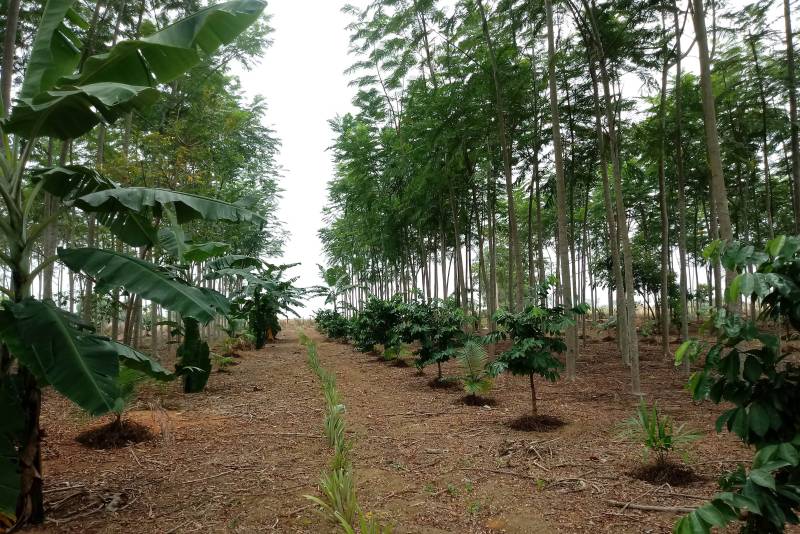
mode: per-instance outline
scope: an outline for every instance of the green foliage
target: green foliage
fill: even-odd
[[[350,332],[350,324],[347,318],[335,310],[323,310],[316,311],[314,319],[317,329],[329,339],[338,340],[346,340]]]
[[[413,301],[406,306],[403,313],[403,320],[398,329],[398,336],[407,343],[418,342],[419,347],[416,351],[417,359],[416,364],[419,369],[436,362],[438,370],[438,377],[441,381],[441,364],[456,356],[458,350],[468,338],[463,328],[468,322],[464,311],[453,301],[439,301],[425,302]]]
[[[123,188],[94,170],[82,166],[52,167],[32,171],[33,161],[45,159],[41,149],[44,138],[70,139],[77,154],[92,152],[89,139],[79,139],[101,122],[106,130],[117,119],[134,111],[145,113],[158,97],[158,86],[176,79],[223,45],[231,42],[259,17],[266,4],[257,0],[235,0],[206,8],[141,39],[120,41],[102,53],[91,55],[104,47],[100,26],[91,28],[80,16],[73,0],[50,0],[43,3],[35,39],[27,51],[27,69],[10,115],[0,119],[3,150],[0,154],[0,188],[2,200],[0,223],[3,244],[0,260],[11,272],[12,287],[1,289],[11,299],[0,306],[0,337],[10,353],[3,351],[0,360],[1,409],[15,421],[0,427],[0,523],[43,519],[37,505],[41,484],[17,498],[20,484],[10,482],[20,476],[29,484],[40,475],[37,460],[15,461],[16,454],[38,456],[38,437],[39,389],[49,385],[93,415],[122,410],[131,392],[127,368],[166,381],[173,377],[156,362],[130,348],[95,334],[89,325],[49,303],[30,298],[32,284],[56,258],[97,281],[100,294],[118,286],[179,313],[194,324],[186,339],[199,342],[197,321],[207,322],[228,305],[223,297],[209,290],[197,289],[152,264],[117,253],[92,248],[60,250],[58,258],[40,257],[37,268],[31,269],[32,250],[41,250],[50,255],[49,246],[40,247],[40,240],[51,232],[58,239],[57,225],[73,207],[92,213],[99,225],[129,245],[148,247],[159,244],[154,229],[162,219],[180,221],[199,219],[263,222],[264,218],[245,207],[189,193],[178,193],[156,188]],[[203,366],[196,352],[184,344],[184,374]],[[49,192],[62,201],[43,212],[42,192]],[[211,250],[198,244],[192,252],[198,257]],[[24,436],[11,436],[18,423],[27,430]],[[82,301],[86,317],[94,298]],[[85,29],[90,41],[86,48],[80,39]],[[32,405],[18,411],[20,397]],[[118,27],[125,11],[119,3]],[[26,511],[23,517],[15,518],[16,509]],[[105,143],[98,134],[100,149]]]
[[[396,329],[402,321],[403,305],[399,297],[388,300],[382,300],[372,295],[367,301],[363,309],[352,319],[351,334],[355,347],[362,352],[373,352],[376,345],[381,345],[385,348],[395,346],[401,341],[397,335]]]
[[[207,343],[201,340],[198,320],[187,317],[183,319],[184,327],[184,337],[183,342],[178,348],[176,354],[178,361],[176,365],[176,373],[183,377],[184,393],[197,393],[203,391],[211,372],[210,350]]]
[[[353,442],[346,437],[344,415],[346,410],[337,389],[335,375],[323,368],[320,362],[316,344],[301,331],[300,342],[307,350],[307,362],[309,367],[321,381],[326,406],[324,424],[325,435],[329,445],[333,451],[333,456],[328,470],[322,474],[319,485],[322,492],[322,498],[306,495],[305,497],[320,507],[334,523],[346,533],[377,534],[391,534],[392,528],[383,525],[370,515],[363,512],[358,503],[353,467],[349,457]]]
[[[102,121],[113,122],[126,112],[151,106],[159,94],[151,87],[154,82],[167,83],[201,62],[200,53],[212,53],[223,44],[228,43],[255,21],[265,6],[258,0],[237,0],[207,8],[141,40],[122,41],[108,52],[87,58],[79,72],[69,75],[81,59],[80,42],[75,38],[65,46],[57,43],[64,33],[60,31],[61,23],[74,1],[52,0],[47,3],[32,50],[20,96],[3,128],[6,132],[20,134],[28,138],[43,136],[72,139],[82,136]]]
[[[93,415],[99,415],[117,410],[122,402],[117,381],[121,360],[131,367],[159,379],[168,380],[171,376],[159,365],[148,357],[124,345],[94,334],[92,328],[77,317],[58,308],[53,304],[28,298],[20,302],[3,301],[0,307],[0,337],[22,364],[32,372],[41,385],[49,385]]]
[[[235,363],[235,358],[231,357],[232,356],[221,355],[212,352],[211,357],[213,365],[217,367],[218,372],[228,372],[230,367]]]
[[[704,355],[704,365],[689,380],[689,389],[696,400],[708,398],[715,403],[729,403],[734,406],[723,412],[716,422],[717,432],[726,428],[756,450],[750,471],[741,467],[721,480],[722,492],[709,503],[680,520],[674,530],[680,533],[706,533],[743,516],[742,532],[783,532],[786,523],[798,523],[797,511],[800,506],[800,414],[796,408],[800,403],[800,368],[782,353],[778,337],[759,329],[757,324],[725,310],[718,310],[708,324],[717,334],[717,342],[712,344],[695,340],[685,342],[676,353],[676,365],[687,359],[694,361]],[[740,295],[763,297],[763,317],[795,323],[800,300],[797,289],[800,279],[800,237],[778,237],[767,245],[765,252],[756,251],[754,247],[734,243],[716,246],[714,251],[726,267],[743,271],[748,265],[757,268],[755,273],[740,273],[727,296],[730,301],[737,301]]]
[[[700,434],[686,428],[685,424],[675,425],[671,418],[660,413],[656,403],[649,408],[642,398],[637,408],[636,415],[622,423],[623,427],[621,437],[639,442],[644,446],[645,451],[655,455],[657,464],[664,465],[668,462],[668,458],[671,452],[679,451],[690,443],[700,438]]]
[[[488,335],[485,342],[495,342],[499,339],[511,338],[513,344],[489,365],[489,375],[495,376],[507,371],[515,375],[528,375],[530,380],[532,403],[532,416],[538,415],[534,379],[534,375],[538,375],[552,382],[558,380],[564,365],[556,356],[568,349],[563,337],[567,329],[575,324],[573,316],[587,313],[588,305],[582,304],[568,311],[559,306],[552,308],[542,306],[528,305],[522,312],[514,313],[504,309],[497,312],[493,319],[502,330]],[[539,288],[539,295],[542,302],[546,301],[551,282],[544,282]]]
[[[567,347],[563,337],[564,332],[574,324],[573,314],[586,312],[583,308],[576,308],[569,313],[559,306],[551,308],[530,305],[517,314],[502,309],[496,313],[494,320],[502,328],[501,335],[512,339],[512,346],[500,355],[490,366],[493,376],[509,370],[514,375],[536,374],[550,381],[558,380],[560,371],[564,366],[556,355],[565,351]]]
[[[297,315],[293,308],[302,304],[299,299],[305,294],[304,290],[293,285],[297,278],[283,280],[284,272],[295,265],[271,265],[251,258],[241,257],[218,262],[204,275],[208,279],[227,277],[234,278],[246,282],[242,290],[235,295],[233,299],[237,307],[235,318],[247,318],[250,332],[253,336],[256,349],[262,349],[268,340],[272,341],[281,329],[278,315],[290,313]]]
[[[204,324],[219,314],[225,314],[228,310],[228,300],[212,289],[195,287],[176,277],[168,270],[141,259],[131,257],[114,251],[90,248],[81,249],[58,249],[59,257],[71,269],[84,272],[94,277],[98,285],[98,291],[122,286],[129,291]]]
[[[457,358],[461,366],[462,372],[461,379],[464,389],[469,395],[474,396],[486,393],[491,390],[492,385],[492,381],[487,368],[487,353],[481,344],[473,340],[465,342],[464,346],[457,351]]]

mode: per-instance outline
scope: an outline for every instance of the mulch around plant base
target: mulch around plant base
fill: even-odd
[[[699,478],[679,487],[644,481],[630,475],[642,462],[642,445],[619,440],[617,425],[634,414],[638,399],[629,394],[630,377],[613,342],[601,341],[608,332],[595,332],[580,351],[576,380],[537,384],[539,413],[568,423],[547,433],[513,430],[508,423],[531,412],[528,377],[500,376],[487,396],[497,401],[494,406],[467,406],[458,402],[465,394],[462,388],[442,389],[428,387],[436,365],[419,375],[415,369],[383,364],[347,345],[326,341],[308,327],[305,331],[319,343],[320,362],[335,375],[346,410],[347,433],[353,438],[352,458],[361,508],[395,526],[396,534],[570,533],[670,533],[678,514],[618,508],[608,501],[664,506],[698,506],[717,491],[718,477],[753,455],[732,436],[714,432],[714,421],[725,408],[706,403],[694,404],[684,388],[688,375],[660,357],[659,346],[642,345],[641,379],[647,401],[657,400],[664,413],[704,434],[688,451],[687,465]],[[329,533],[337,529],[320,516],[305,495],[319,495],[318,482],[332,455],[322,433],[324,401],[319,381],[307,367],[305,349],[298,345],[296,326],[288,325],[277,340],[259,351],[241,351],[240,364],[226,373],[213,373],[205,393],[182,395],[179,383],[147,386],[126,418],[149,427],[157,439],[116,449],[92,450],[74,441],[80,433],[108,422],[89,418],[50,390],[46,390],[42,421],[46,436],[43,446],[45,497],[50,522],[32,532],[112,534],[218,532],[241,533]],[[442,366],[445,377],[459,374],[457,361]],[[169,368],[174,356],[165,354],[162,363]]]
[[[663,463],[647,463],[639,466],[630,471],[629,475],[635,478],[654,484],[668,484],[672,486],[685,486],[700,479],[691,468],[673,461],[668,461]]]
[[[509,421],[509,427],[514,430],[533,432],[550,432],[560,428],[568,424],[560,418],[546,415],[524,415]]]
[[[148,427],[133,420],[123,419],[120,424],[115,421],[88,429],[77,436],[76,441],[92,449],[112,449],[121,448],[133,444],[153,441],[156,437],[153,431]]]

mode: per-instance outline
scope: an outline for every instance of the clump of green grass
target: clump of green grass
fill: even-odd
[[[324,432],[327,442],[333,453],[328,470],[322,474],[319,485],[322,497],[308,495],[304,496],[313,502],[346,534],[391,534],[393,527],[384,525],[369,513],[363,512],[358,503],[352,463],[349,456],[354,443],[347,437],[345,418],[346,409],[337,387],[335,375],[322,367],[317,350],[316,344],[301,332],[299,342],[307,348],[307,362],[310,369],[320,380],[325,401]]]

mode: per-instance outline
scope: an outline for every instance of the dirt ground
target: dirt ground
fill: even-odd
[[[657,399],[663,411],[705,434],[685,458],[700,479],[682,487],[649,484],[629,476],[643,461],[641,446],[619,440],[617,424],[632,415],[637,401],[629,393],[628,377],[612,341],[590,338],[583,348],[575,382],[538,383],[539,412],[564,419],[566,426],[546,434],[511,430],[508,423],[529,410],[529,388],[526,378],[500,376],[491,394],[494,406],[465,406],[461,390],[429,388],[434,368],[421,375],[412,367],[397,367],[322,338],[309,327],[304,330],[318,341],[322,365],[335,372],[347,408],[346,421],[356,445],[352,454],[362,507],[395,526],[396,533],[430,533],[670,532],[676,513],[635,510],[610,503],[689,507],[698,505],[715,492],[717,477],[751,455],[731,435],[714,433],[714,420],[721,409],[710,404],[694,405],[684,387],[687,376],[659,358],[657,341],[642,343],[642,384],[648,400]],[[57,395],[47,395],[43,414],[47,525],[34,531],[118,533],[260,532],[315,533],[335,532],[303,495],[318,494],[317,481],[330,455],[322,435],[323,398],[317,381],[305,364],[305,351],[297,342],[297,325],[283,330],[280,340],[260,351],[244,353],[230,372],[212,374],[206,393],[188,396],[179,393],[178,384],[148,388],[128,417],[150,427],[160,437],[154,442],[103,451],[89,450],[75,441],[77,434],[109,420],[89,420]],[[445,374],[457,372],[454,362],[445,365]]]

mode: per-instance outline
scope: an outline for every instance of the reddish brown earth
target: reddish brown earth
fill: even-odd
[[[560,418],[568,424],[549,433],[512,431],[508,424],[530,409],[527,379],[501,376],[490,394],[494,406],[466,406],[458,389],[429,388],[430,375],[380,362],[375,356],[356,353],[350,346],[324,341],[316,333],[322,365],[335,372],[347,409],[347,427],[355,441],[353,456],[362,508],[395,525],[397,533],[431,533],[670,532],[676,513],[644,511],[613,505],[609,501],[642,505],[690,507],[700,504],[715,491],[715,479],[751,454],[732,437],[712,430],[720,407],[693,404],[684,388],[686,376],[658,357],[658,343],[642,343],[642,381],[648,400],[657,399],[665,412],[705,434],[689,451],[687,461],[699,479],[684,487],[650,484],[629,476],[642,462],[641,446],[619,440],[616,424],[632,415],[637,400],[630,395],[627,375],[612,341],[588,340],[583,350],[575,382],[538,383],[540,413]],[[317,481],[330,455],[322,435],[323,394],[308,367],[294,327],[288,327],[278,342],[258,352],[246,352],[230,373],[213,373],[206,393],[183,396],[176,385],[148,388],[128,417],[151,428],[159,439],[114,450],[90,450],[74,440],[81,433],[108,420],[91,421],[56,395],[47,395],[42,423],[46,432],[44,454],[48,523],[37,531],[114,533],[267,532],[335,532],[303,495],[318,494]],[[445,366],[445,374],[458,371],[453,362]]]

